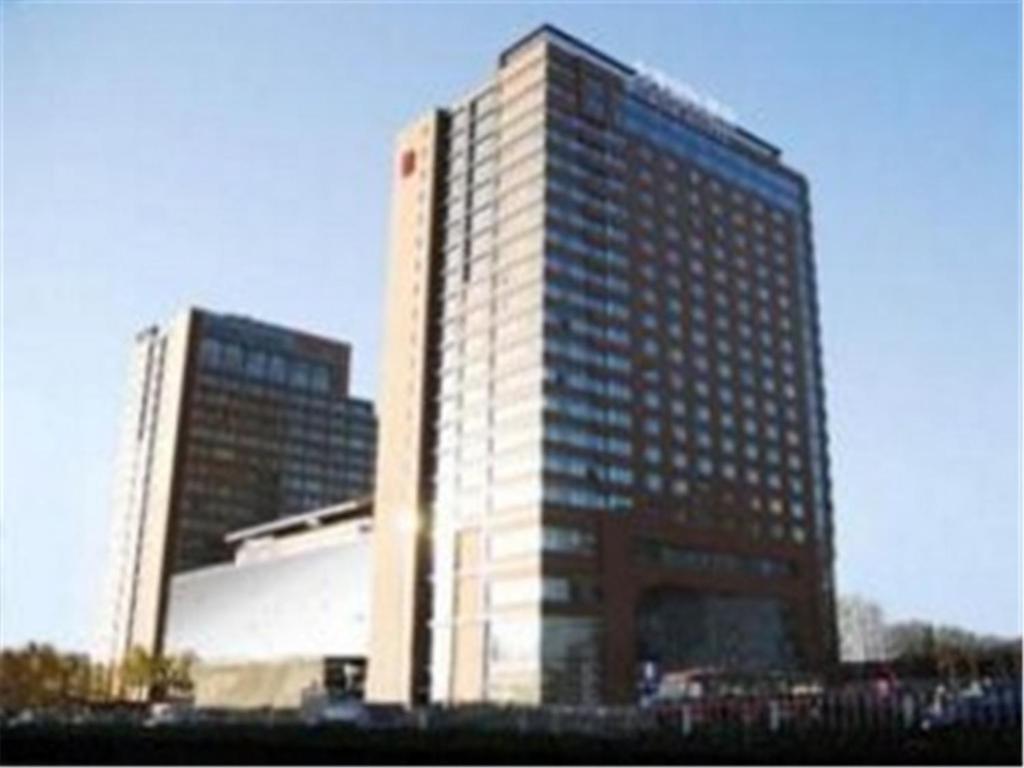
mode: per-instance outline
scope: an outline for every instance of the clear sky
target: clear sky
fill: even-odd
[[[555,23],[625,61],[651,64],[730,105],[745,125],[783,148],[787,159],[810,178],[820,287],[836,516],[839,589],[879,599],[891,618],[921,617],[999,633],[1020,632],[1019,417],[1019,5],[819,5],[366,5],[38,4],[4,3],[3,222],[3,423],[0,642],[19,643],[33,638],[84,649],[89,641],[105,563],[113,459],[132,335],[190,302],[341,336],[354,344],[354,391],[372,397],[378,377],[392,137],[410,117],[465,93],[491,72],[501,48],[543,20]]]

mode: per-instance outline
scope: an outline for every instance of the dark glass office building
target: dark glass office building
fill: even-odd
[[[180,512],[172,564],[176,572],[223,560],[230,554],[221,538],[228,531],[367,495],[372,491],[376,432],[376,421],[371,402],[349,397],[348,387],[350,350],[348,345],[240,318],[203,314],[198,324],[198,352],[184,426],[187,445],[183,458]]]

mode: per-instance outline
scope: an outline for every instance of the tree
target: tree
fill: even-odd
[[[136,646],[131,649],[122,662],[120,678],[122,685],[132,697],[161,699],[169,695],[173,696],[190,694],[192,687],[191,674],[196,658],[190,651],[177,656],[165,656],[158,654],[151,654],[142,647]]]
[[[922,621],[910,621],[890,625],[887,629],[888,641],[893,657],[929,674],[937,674],[943,677],[954,679],[962,676],[971,679],[977,678],[984,667],[989,670],[1007,670],[1007,674],[1014,669],[1014,648],[1019,653],[1019,642],[996,637],[979,635],[957,627],[941,625],[937,626]]]
[[[120,664],[120,681],[123,688],[127,689],[130,696],[147,698],[154,684],[156,677],[156,665],[154,657],[144,648],[140,646],[134,646],[129,651]]]
[[[166,695],[189,695],[192,690],[192,670],[196,660],[195,655],[189,651],[180,655],[168,657],[160,660],[159,667],[159,684]]]
[[[31,643],[21,649],[3,649],[0,653],[0,708],[11,709],[62,707],[103,698],[103,691],[95,684],[94,671],[95,666],[86,655],[60,652],[51,646]]]

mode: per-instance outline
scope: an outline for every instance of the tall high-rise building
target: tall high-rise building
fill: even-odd
[[[161,650],[171,574],[231,559],[233,547],[224,539],[228,532],[372,493],[377,424],[372,403],[349,396],[350,345],[344,343],[240,317],[189,308],[164,327],[149,327],[136,337],[116,473],[110,581],[97,649],[103,658],[117,660],[135,645],[151,651]]]
[[[808,184],[784,162],[780,152],[663,75],[625,65],[558,30],[544,25],[501,53],[494,76],[454,105],[428,113],[399,135],[396,145],[386,345],[375,509],[376,569],[368,695],[381,700],[580,702],[633,700],[641,668],[821,669],[836,660],[831,505]]]

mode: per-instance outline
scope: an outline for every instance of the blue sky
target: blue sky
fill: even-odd
[[[1020,13],[1017,4],[809,5],[357,5],[9,4],[4,6],[3,221],[3,508],[0,523],[0,643],[19,643],[34,638],[84,648],[89,639],[105,563],[113,459],[132,334],[189,302],[338,335],[354,342],[354,391],[372,397],[378,376],[392,136],[407,120],[466,91],[490,73],[501,48],[543,20],[555,23],[625,61],[649,63],[730,105],[745,125],[779,145],[811,181],[821,300],[836,520],[839,588],[878,599],[892,618],[922,617],[1000,633],[1020,632],[1020,540],[1018,488]]]

